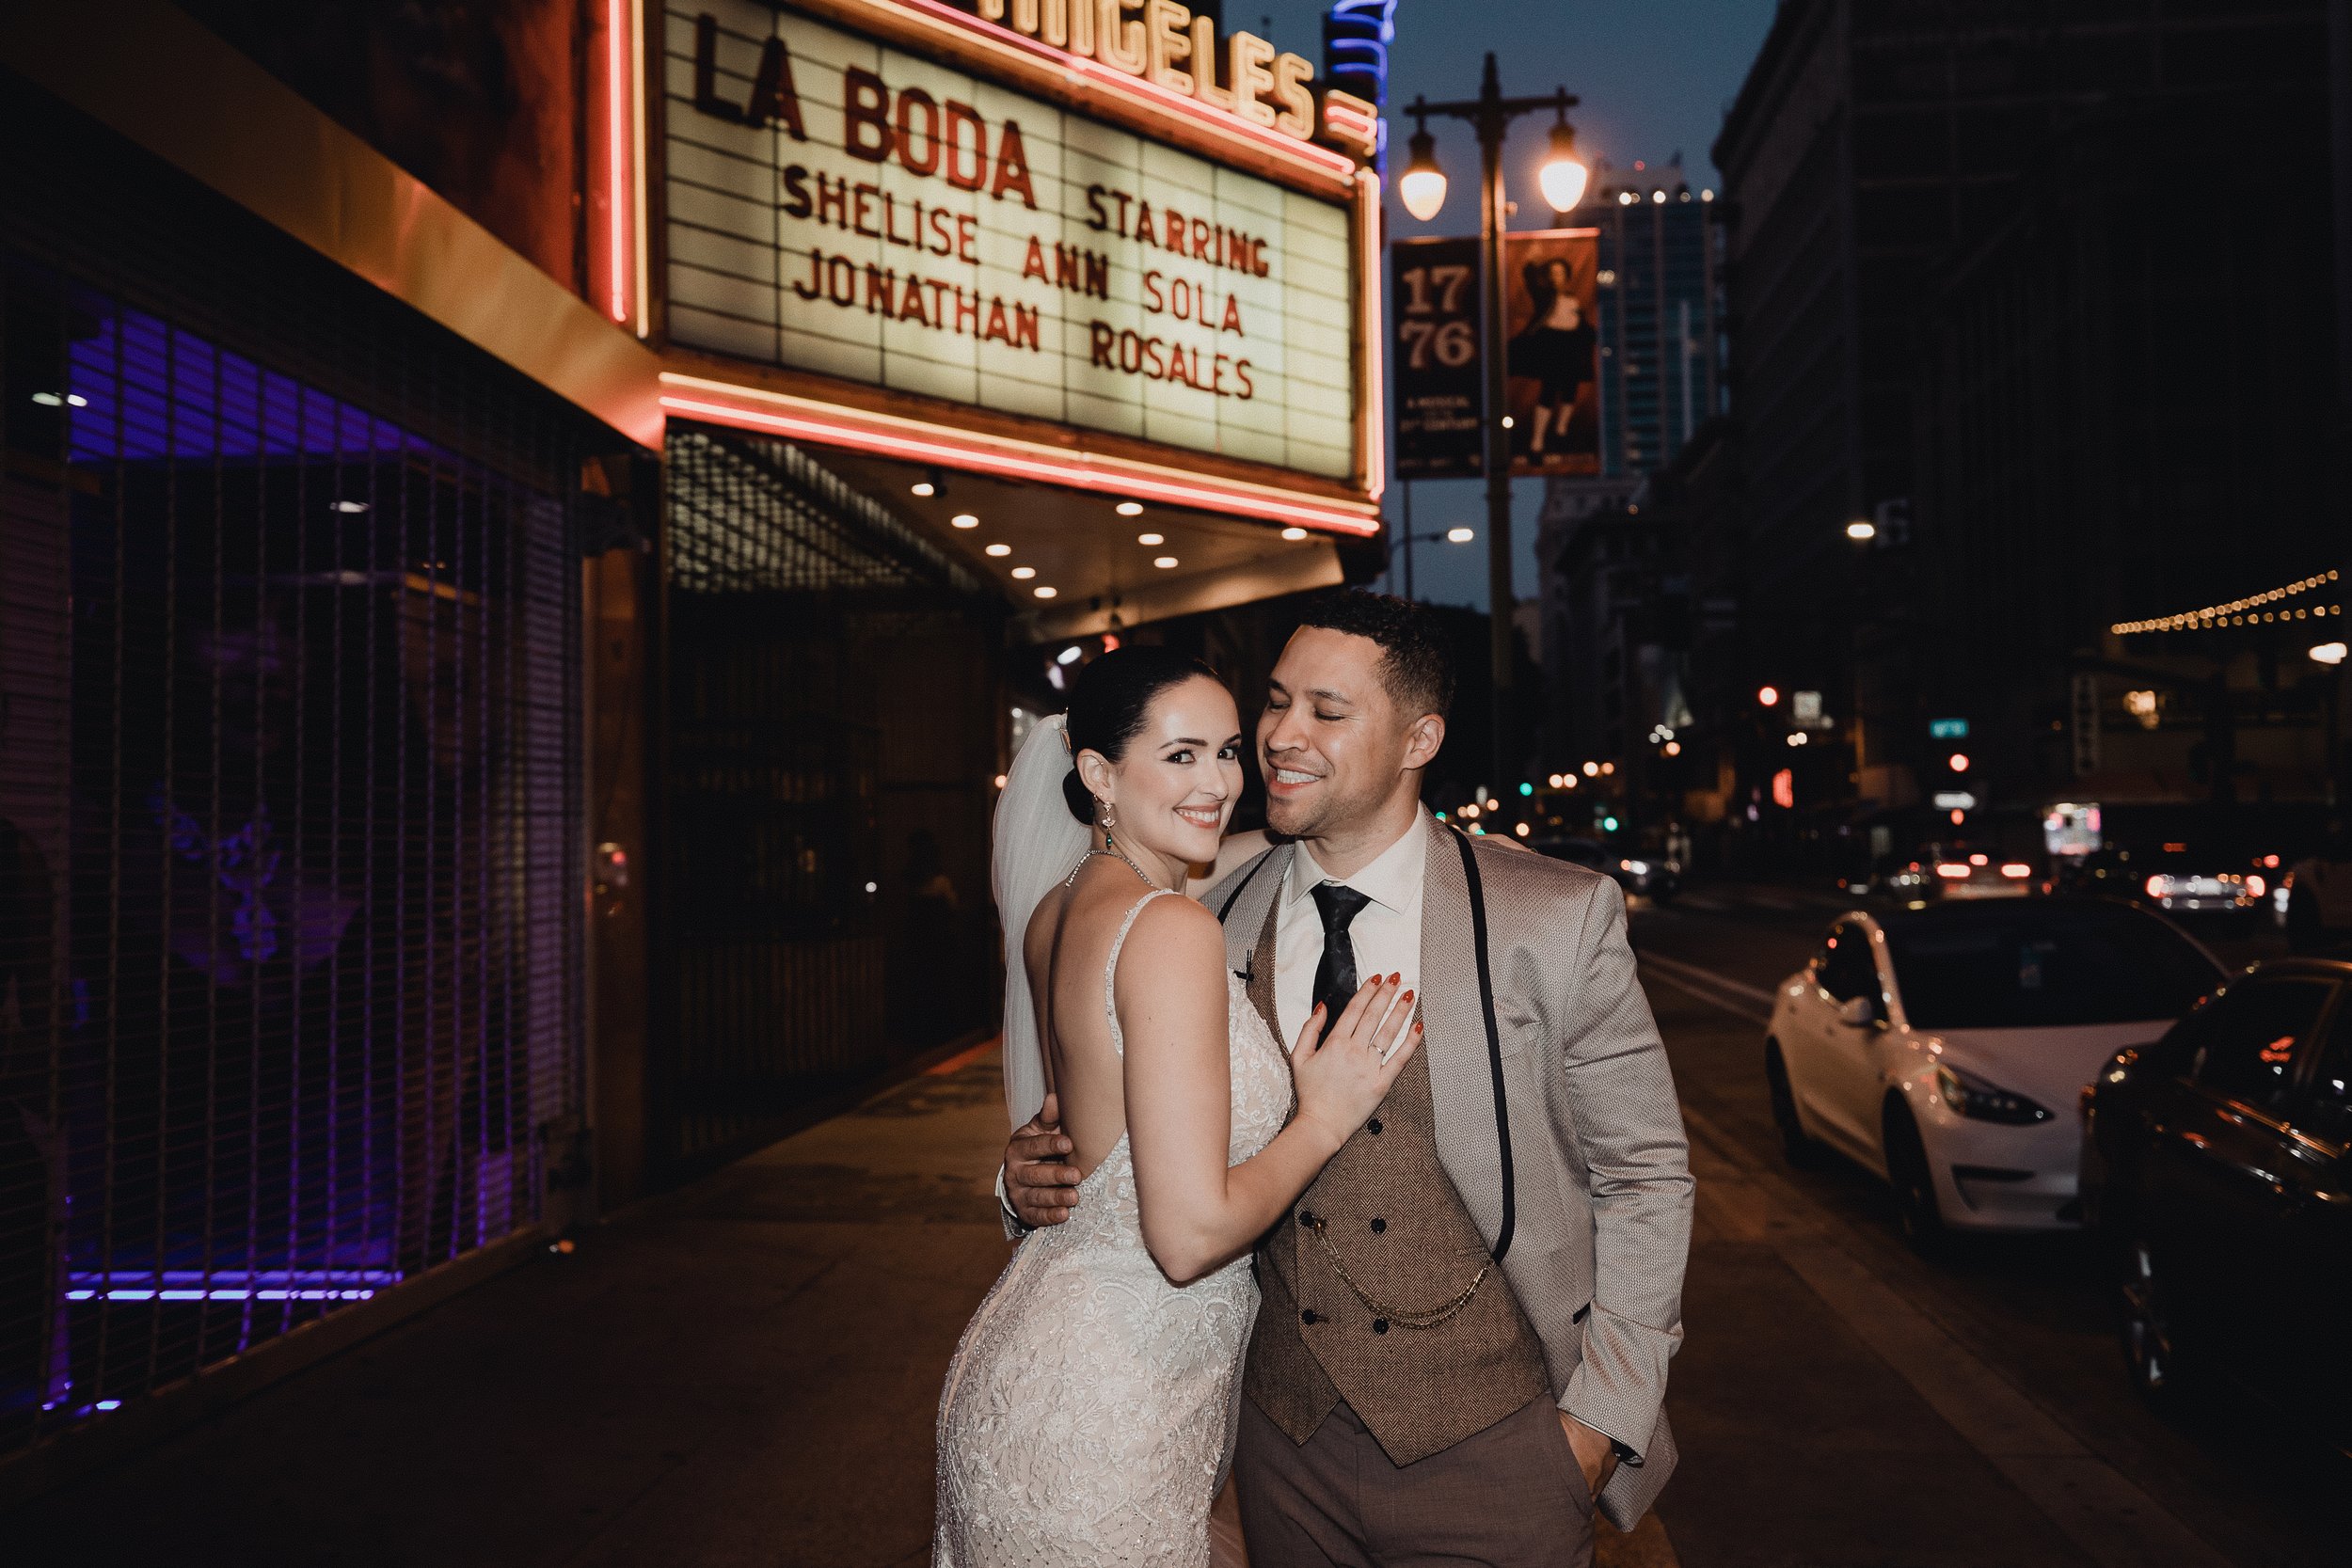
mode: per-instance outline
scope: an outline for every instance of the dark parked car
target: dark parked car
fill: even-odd
[[[2237,1384],[2318,1423],[2329,1441],[2352,1449],[2352,961],[2290,959],[2262,966],[2198,1006],[2153,1046],[2116,1055],[2085,1095],[2084,1185],[2092,1218],[2118,1259],[2124,1349],[2142,1390],[2161,1400],[2204,1373]]]
[[[1596,840],[1568,837],[1546,837],[1533,840],[1529,847],[1539,853],[1602,872],[1617,881],[1628,894],[1643,894],[1661,902],[1672,897],[1678,886],[1679,863],[1645,851],[1625,852]]]

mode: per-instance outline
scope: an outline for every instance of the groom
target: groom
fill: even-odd
[[[1275,847],[1236,868],[1205,896],[1224,923],[1230,964],[1281,1042],[1293,1042],[1315,1003],[1352,995],[1360,975],[1396,972],[1421,995],[1426,1042],[1378,1111],[1342,1148],[1255,1255],[1263,1301],[1248,1354],[1234,1472],[1253,1568],[1481,1561],[1509,1568],[1588,1562],[1593,1504],[1629,1529],[1649,1509],[1677,1456],[1661,1405],[1678,1321],[1692,1199],[1686,1144],[1664,1052],[1635,974],[1620,892],[1603,876],[1454,832],[1421,809],[1420,781],[1441,746],[1454,677],[1430,616],[1405,601],[1351,592],[1318,601],[1279,658],[1257,733]],[[1014,1134],[1005,1160],[1007,1203],[1025,1227],[1059,1223],[1076,1197],[1058,1129],[1033,1122]]]

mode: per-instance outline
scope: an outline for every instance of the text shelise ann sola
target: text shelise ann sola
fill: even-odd
[[[1041,307],[922,270],[921,257],[977,265],[980,221],[973,213],[791,162],[778,170],[783,215],[909,251],[907,265],[891,265],[809,245],[806,271],[787,280],[798,298],[1041,353]],[[1096,182],[1085,186],[1084,230],[1136,245],[1142,311],[1208,332],[1213,343],[1188,342],[1096,319],[1086,322],[1090,366],[1247,401],[1255,395],[1243,300],[1216,281],[1219,272],[1263,279],[1271,271],[1267,237],[1140,193]],[[874,71],[851,64],[842,70],[840,149],[850,158],[876,166],[895,164],[909,173],[1035,213],[1039,204],[1026,145],[1019,122],[1008,116],[993,125],[973,106],[912,87],[894,90]],[[795,140],[807,140],[806,115],[783,40],[769,40],[749,102],[739,109],[716,98],[712,71],[697,69],[697,107],[757,126],[771,122]],[[1020,277],[1074,296],[1110,301],[1111,259],[1103,249],[1026,233]]]

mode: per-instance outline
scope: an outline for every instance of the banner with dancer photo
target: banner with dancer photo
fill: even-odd
[[[1505,254],[1506,405],[1513,420],[1510,436],[1514,476],[1597,474],[1600,470],[1597,229],[1572,229],[1514,232],[1507,236]]]

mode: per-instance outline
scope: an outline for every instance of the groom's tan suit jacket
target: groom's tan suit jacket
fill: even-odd
[[[1661,1406],[1670,1359],[1681,1340],[1680,1298],[1693,1205],[1686,1139],[1664,1051],[1636,974],[1620,889],[1599,873],[1471,838],[1485,897],[1495,1013],[1512,1157],[1515,1225],[1502,1270],[1541,1341],[1559,1408],[1631,1449],[1597,1501],[1611,1520],[1629,1529],[1650,1507],[1676,1465],[1677,1449]],[[1470,895],[1454,832],[1423,814],[1420,830],[1427,839],[1419,981],[1438,1160],[1491,1250],[1502,1229],[1504,1188],[1494,1075],[1481,1007]],[[1230,968],[1246,975],[1295,849],[1285,843],[1236,869],[1204,900],[1223,920]]]

